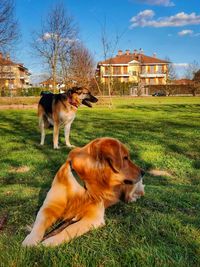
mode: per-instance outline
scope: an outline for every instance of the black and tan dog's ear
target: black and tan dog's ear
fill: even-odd
[[[80,95],[82,93],[83,89],[82,87],[72,87],[71,91],[72,90],[74,91],[72,92],[79,94]]]
[[[73,89],[68,89],[66,93],[67,97],[73,96],[71,95],[74,93]]]

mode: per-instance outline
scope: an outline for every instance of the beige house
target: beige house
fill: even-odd
[[[153,54],[153,56],[148,56],[144,54],[143,50],[140,49],[139,51],[135,50],[131,54],[130,50],[126,50],[124,54],[121,49],[116,56],[107,60],[99,62],[97,66],[97,71],[96,73],[102,83],[106,83],[110,79],[116,79],[121,82],[131,82],[142,86],[146,85],[165,84],[167,79],[168,70],[168,66],[169,62],[165,60],[160,59],[156,57],[156,54]]]
[[[40,82],[40,86],[46,89],[51,91],[52,89],[53,91],[53,85],[54,83],[52,77],[48,78],[47,80]],[[57,81],[55,83],[56,89],[61,90],[65,88],[65,84],[63,83],[61,79],[57,78]]]
[[[0,53],[0,88],[6,89],[10,89],[27,88],[29,87],[29,78],[30,74],[27,68],[21,63],[16,63],[11,60],[9,55],[8,55],[4,57],[2,53]]]

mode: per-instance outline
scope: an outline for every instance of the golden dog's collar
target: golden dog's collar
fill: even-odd
[[[72,161],[69,161],[69,164],[71,172],[73,176],[79,184],[85,188],[86,189],[87,189],[85,183],[84,182],[80,177],[75,170],[76,169],[73,169],[72,165]]]

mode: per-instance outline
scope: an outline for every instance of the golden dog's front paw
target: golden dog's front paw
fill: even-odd
[[[126,200],[127,204],[128,203],[136,202],[137,200],[137,196],[135,195],[131,195],[133,196],[128,196]]]
[[[22,246],[27,247],[36,246],[41,240],[42,239],[38,237],[31,234],[27,235],[27,236],[22,243]]]
[[[49,246],[53,247],[59,245],[62,241],[58,239],[58,238],[53,236],[53,237],[48,238],[41,243],[41,244],[45,246]]]

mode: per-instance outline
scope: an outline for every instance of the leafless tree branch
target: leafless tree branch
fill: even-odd
[[[14,41],[16,41],[19,37],[19,28],[17,20],[15,19],[14,10],[15,9],[14,2],[13,0],[1,0],[0,3],[0,50],[4,50],[7,49],[8,46],[12,45]]]
[[[68,56],[69,53],[77,39],[78,31],[77,27],[74,22],[73,18],[68,14],[63,4],[62,3],[58,3],[50,10],[45,20],[42,24],[41,30],[35,33],[33,39],[32,46],[37,56],[43,59],[44,63],[47,64],[50,70],[53,81],[54,92],[55,91],[56,79],[61,69],[63,63],[61,59]]]

